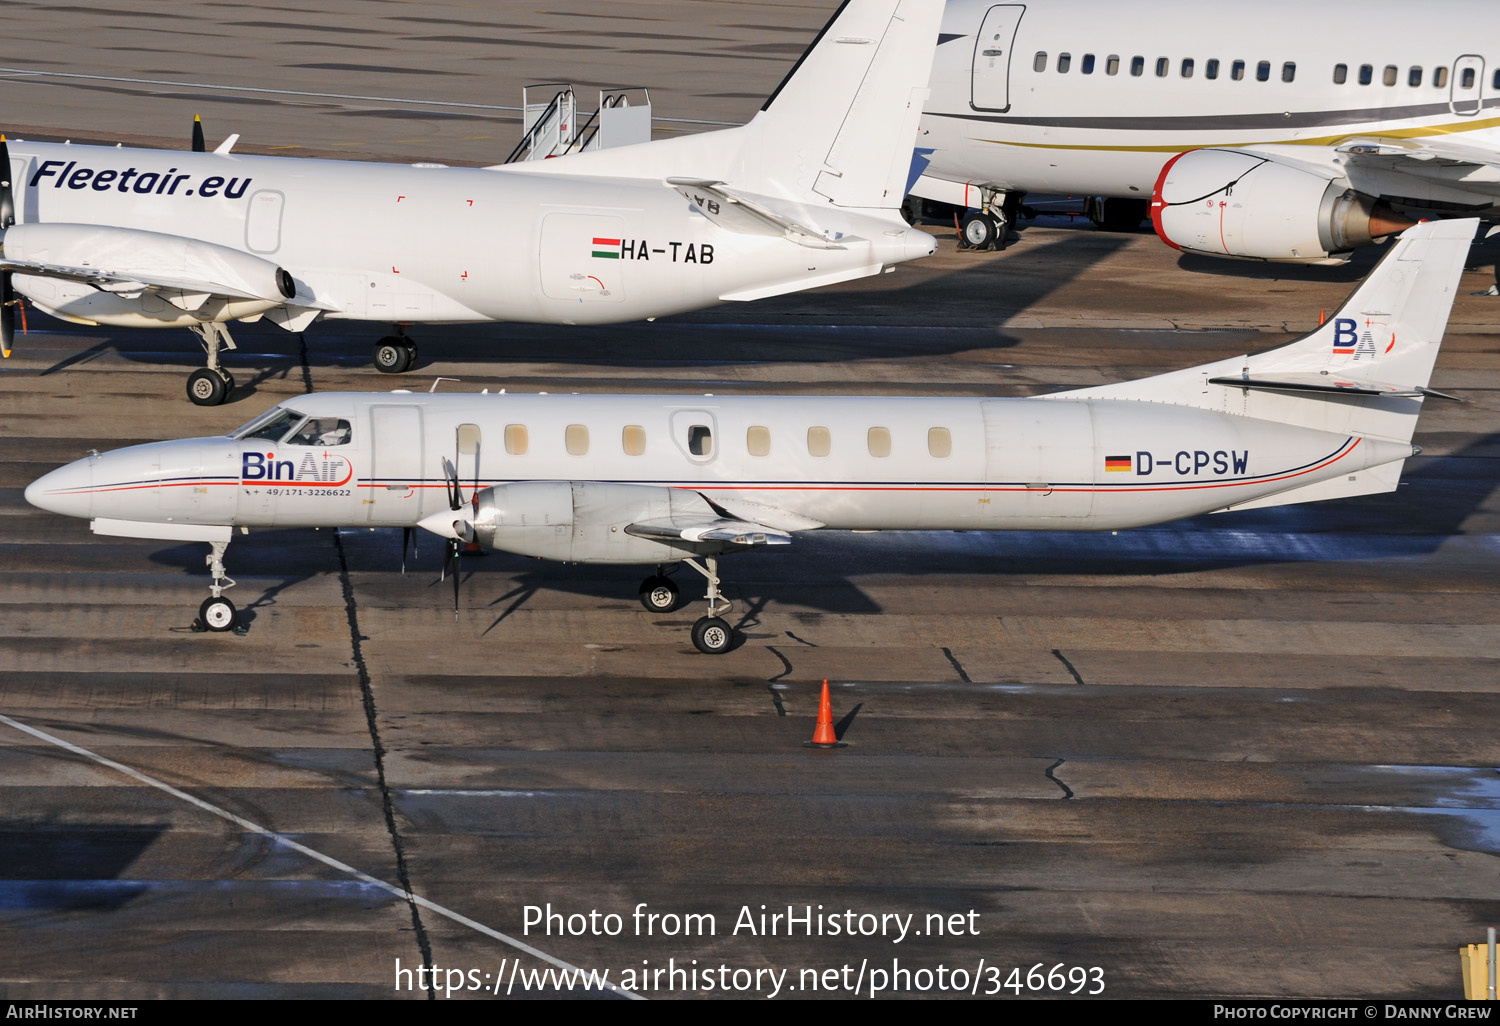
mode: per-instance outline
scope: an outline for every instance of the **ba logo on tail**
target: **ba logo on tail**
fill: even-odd
[[[1364,357],[1373,358],[1378,351],[1371,328],[1373,323],[1384,323],[1367,321],[1364,333],[1358,331],[1358,322],[1351,318],[1337,318],[1334,322],[1334,334],[1332,352],[1337,355],[1351,355],[1357,361]],[[1391,345],[1385,351],[1390,352]],[[1395,341],[1392,337],[1392,347]]]

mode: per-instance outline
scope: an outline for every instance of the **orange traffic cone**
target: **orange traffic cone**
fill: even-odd
[[[828,681],[823,680],[817,726],[813,739],[804,743],[804,747],[833,748],[847,746],[844,742],[839,741],[834,730]]]

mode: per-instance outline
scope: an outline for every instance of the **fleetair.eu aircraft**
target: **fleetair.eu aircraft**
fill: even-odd
[[[1105,197],[1091,212],[1105,227],[1134,228],[1149,212],[1160,237],[1176,248],[1209,254],[1309,263],[1343,263],[1352,250],[1435,212],[1496,217],[1500,196],[1500,25],[1489,0],[1429,0],[1417,7],[1401,0],[1258,0],[1253,5],[1190,0],[1135,0],[1127,6],[1103,0],[1032,0],[1026,3],[948,0],[918,144],[929,163],[913,195],[975,209],[962,226],[968,243],[982,248],[1003,237],[1003,217],[1025,191]]]
[[[1200,514],[1389,491],[1396,487],[1431,374],[1477,221],[1425,223],[1406,231],[1343,307],[1319,329],[1281,348],[1127,383],[1024,399],[948,398],[320,393],[286,401],[227,436],[154,443],[90,456],[51,472],[26,488],[27,501],[49,511],[91,519],[96,534],[209,543],[212,587],[199,616],[214,631],[235,625],[222,556],[234,530],[300,526],[417,526],[448,539],[451,555],[463,544],[568,562],[657,565],[639,591],[651,611],[675,609],[679,593],[663,569],[682,562],[707,578],[707,613],[691,629],[702,652],[725,652],[735,640],[720,586],[719,555],[792,541],[796,533],[815,530],[1104,530],[1143,526]]]
[[[0,162],[10,178],[0,188],[0,346],[10,355],[17,294],[59,318],[85,324],[190,328],[205,344],[208,365],[188,378],[188,396],[201,405],[221,403],[234,384],[218,356],[233,345],[226,322],[264,318],[295,332],[322,318],[409,324],[495,321],[600,324],[678,313],[724,301],[751,300],[870,275],[934,251],[933,238],[908,227],[897,212],[909,183],[913,142],[942,11],[941,0],[851,0],[832,19],[751,123],[724,131],[481,169],[249,156],[229,152],[175,152],[11,141]],[[373,359],[381,371],[404,371],[415,358],[415,345],[402,333],[377,343]]]

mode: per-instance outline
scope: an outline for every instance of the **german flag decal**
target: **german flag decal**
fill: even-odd
[[[1107,472],[1129,472],[1132,470],[1133,462],[1131,457],[1127,455],[1121,456],[1107,456],[1105,459],[1105,468]]]
[[[592,256],[596,258],[620,259],[621,240],[595,237],[592,241],[593,245]]]

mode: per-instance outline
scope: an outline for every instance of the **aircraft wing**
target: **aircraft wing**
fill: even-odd
[[[802,224],[732,190],[719,181],[685,178],[667,178],[666,182],[718,227],[734,233],[783,238],[809,248],[828,249],[844,249],[847,242],[860,240],[852,236],[826,236],[817,229]]]
[[[791,535],[786,531],[736,516],[699,492],[693,497],[701,501],[701,507],[696,501],[675,509],[667,516],[635,522],[625,527],[626,533],[639,537],[666,542],[717,543],[747,547],[762,545],[782,545],[792,543]]]

